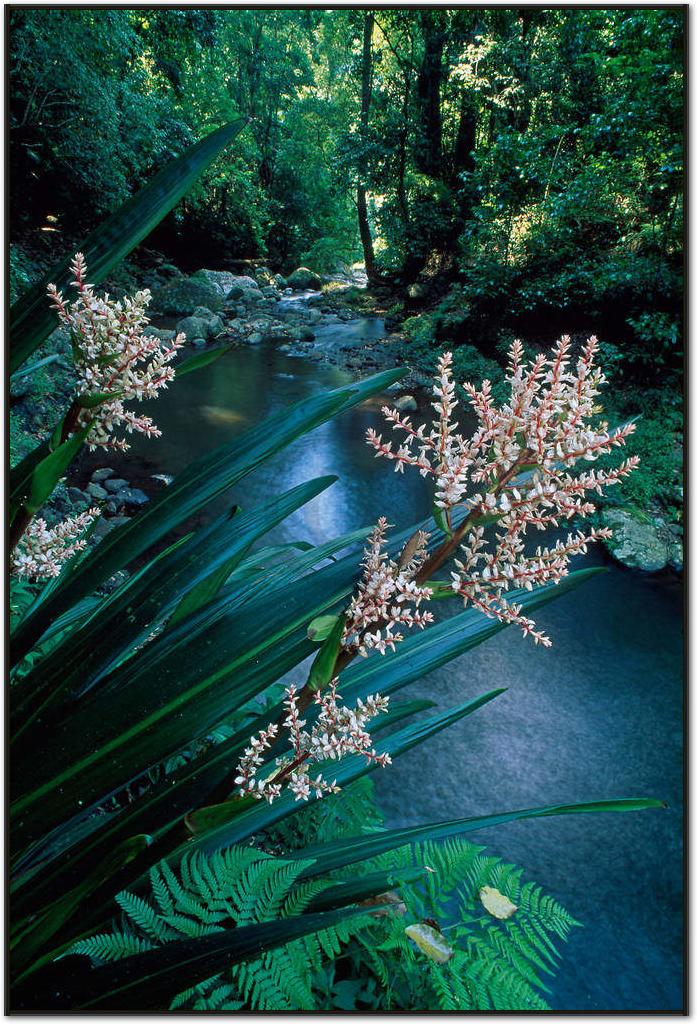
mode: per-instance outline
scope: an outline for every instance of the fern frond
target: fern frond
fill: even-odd
[[[121,959],[125,957],[145,952],[153,948],[152,943],[147,939],[141,938],[128,934],[118,932],[111,934],[99,934],[79,941],[69,948],[68,953],[73,954],[84,954],[99,962],[109,962]]]
[[[164,942],[173,937],[176,933],[170,930],[150,903],[138,896],[124,891],[119,893],[115,898],[117,903],[121,908],[129,920],[149,938],[159,942]]]

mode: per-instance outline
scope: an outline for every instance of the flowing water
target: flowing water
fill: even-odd
[[[608,571],[535,614],[555,643],[550,650],[541,649],[511,628],[411,687],[408,696],[426,696],[444,708],[498,686],[509,688],[497,700],[373,776],[388,825],[395,826],[553,803],[648,795],[665,799],[669,808],[635,814],[551,818],[511,824],[470,836],[493,852],[520,865],[586,926],[573,932],[550,998],[554,1009],[565,1011],[676,1011],[682,1005],[682,588],[669,573],[649,577],[623,570],[595,550],[584,563],[605,563]],[[266,415],[307,396],[347,382],[348,374],[325,361],[311,362],[269,346],[239,347],[164,394],[151,410],[164,435],[160,440],[136,440],[122,470],[143,487],[153,474],[176,474],[200,455],[260,422]],[[366,427],[378,425],[381,396],[319,428],[261,467],[217,503],[217,511],[235,502],[247,508],[312,477],[335,472],[339,481],[274,532],[273,541],[302,538],[314,543],[374,522],[382,513],[401,528],[429,513],[426,484],[416,475],[397,476],[383,460],[376,460],[363,441]],[[382,336],[382,321],[363,319],[316,329],[319,351]]]

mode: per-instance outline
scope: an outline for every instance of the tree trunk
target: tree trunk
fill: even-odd
[[[417,79],[417,90],[421,115],[421,133],[420,144],[416,147],[415,161],[420,172],[436,178],[442,178],[442,134],[441,111],[441,88],[443,73],[443,53],[446,35],[443,12],[438,9],[421,12],[424,51]]]
[[[361,91],[360,133],[363,142],[366,142],[372,86],[372,50],[371,46],[374,18],[373,12],[366,12],[364,22]],[[374,281],[377,276],[376,272],[373,245],[367,209],[367,195],[365,186],[362,181],[357,188],[357,206],[360,237],[363,249],[366,274],[369,282]]]

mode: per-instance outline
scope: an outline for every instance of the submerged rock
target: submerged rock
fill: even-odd
[[[141,490],[136,488],[126,488],[119,491],[115,499],[121,504],[127,507],[139,507],[147,503],[149,500],[148,496]]]
[[[153,336],[163,341],[171,341],[175,336],[175,330],[160,329],[149,326],[145,328],[143,333],[149,335]]]
[[[397,410],[402,412],[413,411],[418,411],[418,404],[414,396],[410,395],[403,395],[395,400],[393,403],[393,407]]]
[[[115,494],[129,487],[127,480],[120,478],[105,480],[104,486],[106,490],[112,494]]]
[[[672,555],[671,549],[675,544],[666,537],[664,524],[644,516],[639,512],[624,508],[610,508],[602,511],[601,515],[602,525],[613,529],[613,536],[607,543],[607,547],[615,559],[627,567],[639,569],[649,573],[661,571],[666,568]]]
[[[85,492],[93,498],[97,500],[105,500],[108,496],[108,492],[98,483],[90,482],[85,489]]]

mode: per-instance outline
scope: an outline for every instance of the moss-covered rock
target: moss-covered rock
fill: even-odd
[[[288,286],[296,290],[302,290],[319,289],[321,286],[321,279],[317,274],[308,268],[304,267],[298,267],[287,279]]]
[[[601,515],[602,525],[613,529],[613,535],[606,545],[615,559],[625,566],[651,573],[661,571],[671,562],[677,561],[676,541],[672,538],[661,521],[630,508],[609,508],[602,511]]]
[[[214,287],[221,298],[227,296],[232,288],[237,286],[247,290],[255,290],[259,288],[257,281],[249,275],[236,275],[228,271],[220,270],[200,269],[192,276],[194,280],[202,280]]]
[[[191,316],[182,319],[177,324],[177,331],[185,333],[187,340],[191,343],[200,339],[204,341],[208,339],[210,333],[208,320],[198,317]]]
[[[174,279],[162,287],[157,289],[153,293],[150,311],[164,315],[181,316],[192,314],[197,307],[205,307],[216,313],[222,309],[223,304],[221,291],[204,278],[198,277]]]

